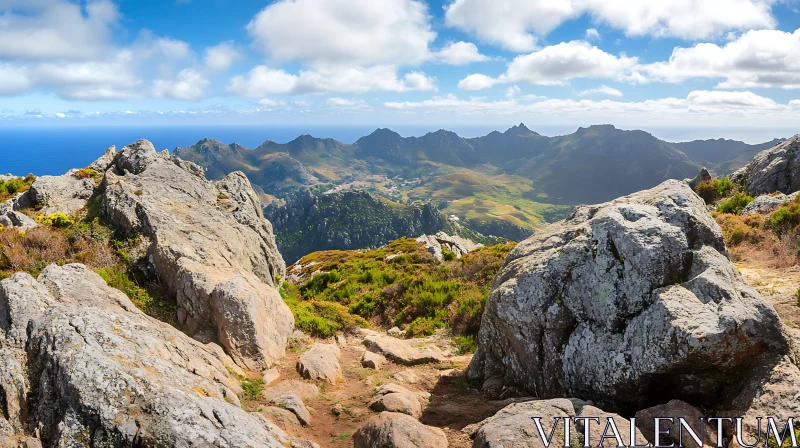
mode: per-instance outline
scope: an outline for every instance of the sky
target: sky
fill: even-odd
[[[271,2],[242,0],[0,0],[0,126],[225,125],[453,125],[508,125],[524,122],[531,128],[609,123],[626,128],[734,129],[738,132],[800,128],[800,0],[280,0]]]

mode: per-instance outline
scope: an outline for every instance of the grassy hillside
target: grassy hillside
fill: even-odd
[[[477,334],[481,317],[493,278],[508,253],[514,247],[513,243],[482,247],[457,260],[439,262],[432,257],[422,244],[411,239],[404,238],[393,241],[385,247],[366,251],[331,251],[309,254],[288,270],[297,276],[298,271],[302,280],[296,284],[286,284],[281,292],[295,315],[298,327],[313,334],[325,337],[348,326],[366,326],[391,327],[396,325],[406,330],[408,336],[429,335],[439,328],[449,328],[468,342]]]

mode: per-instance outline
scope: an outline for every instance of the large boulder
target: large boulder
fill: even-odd
[[[314,380],[326,381],[331,384],[335,384],[340,381],[344,381],[340,360],[341,353],[339,347],[335,344],[330,344],[316,343],[309,350],[302,354],[296,364],[296,368],[299,374],[304,378]]]
[[[421,348],[414,346],[412,340],[403,340],[388,336],[376,333],[369,333],[362,342],[368,350],[376,353],[381,354],[393,362],[404,365],[411,366],[429,363],[443,362],[446,358],[442,352],[429,348]]]
[[[757,366],[776,363],[790,348],[774,309],[754,289],[747,285],[728,258],[720,228],[706,210],[704,202],[684,182],[668,181],[656,187],[600,205],[579,207],[566,220],[556,223],[514,248],[498,273],[483,316],[476,353],[468,369],[468,377],[479,380],[495,376],[542,397],[576,396],[593,401],[608,410],[628,414],[676,398],[709,408],[717,405],[741,384],[743,376]]]
[[[40,176],[35,179],[27,193],[29,200],[35,207],[40,208],[40,212],[45,215],[56,213],[63,213],[67,215],[72,215],[84,207],[93,194],[96,184],[92,178],[79,178],[74,170],[60,176]]]
[[[745,186],[747,193],[752,196],[780,192],[787,194],[800,190],[800,133],[791,138],[757,154],[749,164],[736,172],[731,176],[732,180]]]
[[[180,320],[192,334],[204,338],[211,333],[241,367],[255,371],[261,371],[283,356],[289,335],[293,328],[293,318],[276,289],[285,276],[285,264],[277,250],[271,224],[264,218],[251,185],[241,173],[234,173],[216,183],[208,181],[199,166],[156,151],[148,141],[140,141],[122,149],[105,175],[101,200],[102,210],[113,226],[131,236],[139,236],[149,242],[144,269],[164,284],[177,301]]]
[[[37,280],[22,272],[0,282],[0,310],[9,311],[0,322],[0,396],[4,396],[8,411],[1,415],[8,418],[18,440],[37,433],[44,446],[88,446],[86,440],[92,440],[92,446],[156,446],[281,447],[291,443],[290,438],[261,416],[247,413],[238,406],[237,394],[242,392],[239,382],[230,372],[242,372],[220,348],[213,344],[203,345],[170,326],[147,316],[133,306],[124,294],[107,286],[101,277],[82,265],[53,266],[45,269]]]
[[[545,448],[533,418],[538,417],[547,436],[553,428],[554,417],[559,419],[559,424],[553,432],[552,446],[579,446],[583,443],[576,429],[571,424],[570,435],[570,440],[565,443],[564,418],[573,418],[577,415],[571,400],[561,398],[548,400],[535,400],[513,403],[500,410],[494,415],[482,421],[473,427],[471,436],[476,440],[472,447],[499,448],[509,447],[518,448]]]
[[[442,261],[444,256],[444,251],[446,250],[454,254],[456,258],[460,258],[470,252],[482,246],[482,244],[474,242],[465,238],[455,235],[450,235],[444,232],[439,232],[434,235],[422,235],[415,240],[424,244],[427,249],[437,260]]]
[[[787,200],[787,196],[782,193],[774,195],[761,195],[756,198],[746,206],[744,208],[741,215],[762,214],[768,214],[780,208]]]
[[[441,429],[424,425],[414,418],[406,414],[390,412],[382,412],[361,426],[353,435],[354,448],[448,448],[447,437]]]

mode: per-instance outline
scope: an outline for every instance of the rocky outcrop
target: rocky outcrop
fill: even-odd
[[[96,160],[86,167],[99,173],[103,173],[113,164],[117,154],[116,151],[116,147],[112,145]]]
[[[555,224],[517,246],[508,257],[497,276],[483,316],[476,355],[468,368],[468,377],[478,380],[498,376],[541,397],[577,396],[592,401],[611,411],[629,413],[673,399],[685,399],[696,405],[711,407],[724,405],[726,391],[738,389],[746,374],[759,365],[773,365],[790,349],[775,310],[753,289],[745,283],[728,258],[720,229],[706,210],[704,202],[684,182],[668,181],[656,187],[603,204],[578,208],[564,221]]]
[[[702,168],[695,178],[686,180],[689,186],[693,190],[695,190],[699,184],[703,182],[712,180],[712,176],[706,168]]]
[[[137,309],[124,294],[107,286],[101,277],[82,265],[72,265],[47,267],[36,280],[22,272],[0,282],[0,367],[0,391],[8,410],[0,415],[16,433],[13,437],[20,440],[37,432],[44,446],[87,446],[87,439],[94,446],[166,446],[185,447],[203,445],[226,447],[279,447],[291,442],[289,437],[260,416],[243,411],[238,405],[237,393],[242,392],[239,382],[228,372],[242,372],[218,346],[200,344],[170,326],[150,318]]]
[[[786,195],[781,193],[776,195],[763,195],[756,198],[745,207],[742,212],[742,215],[759,214],[768,214],[778,209],[786,200]]]
[[[749,195],[755,196],[777,192],[788,194],[800,190],[800,133],[791,138],[757,154],[749,164],[731,175],[731,180],[744,186]]]
[[[59,176],[41,176],[36,178],[27,193],[30,203],[37,207],[42,214],[47,215],[54,213],[61,213],[72,215],[85,206],[87,201],[92,195],[96,186],[94,180],[90,178],[80,178],[76,176],[75,171]]]
[[[282,356],[293,327],[293,317],[275,288],[285,276],[285,265],[276,248],[271,225],[263,216],[255,194],[246,178],[240,173],[233,173],[216,183],[206,180],[200,166],[157,152],[149,142],[143,140],[122,149],[105,175],[102,186],[101,205],[103,212],[114,227],[129,235],[143,237],[149,244],[144,262],[146,271],[166,285],[179,307],[179,321],[194,335],[206,336],[211,333],[241,367],[259,372]]]
[[[297,370],[303,378],[314,380],[319,380],[326,381],[331,384],[335,384],[340,381],[343,381],[343,376],[340,364],[340,348],[335,344],[324,344],[318,343],[313,345],[310,349],[301,355],[296,365]]]
[[[6,202],[0,203],[0,226],[8,228],[16,228],[19,230],[24,231],[36,227],[38,224],[26,215],[20,212],[14,210],[14,200],[10,200]]]
[[[430,363],[441,362],[445,360],[445,356],[442,352],[429,348],[419,348],[414,346],[410,341],[402,340],[389,336],[374,333],[366,336],[363,343],[370,351],[381,354],[390,360],[396,363],[409,366]]]
[[[390,412],[382,412],[360,427],[353,435],[354,448],[448,448],[448,442],[445,433],[440,429],[424,425],[414,418],[406,414]]]
[[[423,235],[415,239],[419,242],[423,243],[428,250],[437,260],[442,261],[444,257],[444,251],[447,251],[455,255],[456,258],[460,258],[470,252],[483,245],[461,237],[447,234],[443,232],[439,232],[434,235]]]

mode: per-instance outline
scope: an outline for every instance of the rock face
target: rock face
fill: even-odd
[[[303,378],[315,380],[322,380],[334,384],[343,379],[342,370],[340,364],[340,348],[335,344],[322,344],[318,343],[313,345],[310,349],[301,355],[296,366],[297,370]]]
[[[423,243],[431,254],[439,261],[443,261],[443,252],[446,250],[454,254],[456,258],[460,258],[464,255],[483,245],[458,236],[449,235],[443,232],[439,232],[434,235],[424,235],[417,238],[417,241]]]
[[[104,177],[101,205],[104,213],[114,226],[128,235],[144,237],[148,243],[146,265],[152,276],[161,280],[175,297],[180,308],[178,314],[192,335],[215,334],[217,339],[239,365],[250,370],[262,370],[284,354],[288,337],[293,328],[293,317],[275,288],[285,276],[285,265],[275,245],[271,224],[263,218],[256,195],[244,175],[235,172],[215,184],[206,180],[200,166],[157,152],[149,142],[142,140],[121,150]]]
[[[559,222],[517,246],[507,258],[494,283],[482,320],[478,349],[467,372],[471,380],[502,376],[506,382],[536,393],[540,397],[576,396],[592,401],[611,411],[629,413],[673,399],[688,399],[694,404],[713,408],[726,398],[725,390],[736,390],[744,375],[758,365],[774,364],[790,349],[775,310],[745,283],[728,258],[720,229],[706,210],[703,202],[684,182],[668,181],[656,187],[600,205],[577,208],[565,221]]]
[[[773,196],[771,195],[763,195],[756,198],[742,210],[742,215],[747,215],[759,213],[760,214],[767,214],[779,209],[786,200],[787,196],[781,193]]]
[[[124,294],[107,286],[101,277],[81,264],[47,267],[37,279],[20,272],[0,283],[0,395],[4,396],[8,412],[0,413],[0,421],[13,428],[18,440],[37,431],[44,446],[72,447],[95,446],[160,446],[281,447],[291,439],[260,416],[246,413],[238,405],[239,382],[227,371],[242,372],[218,346],[200,344],[171,327],[145,315],[137,309]]]
[[[446,448],[448,444],[447,437],[441,429],[424,425],[409,415],[391,412],[383,412],[366,423],[353,434],[354,448]]]
[[[780,143],[770,149],[758,153],[749,164],[732,175],[731,180],[743,184],[748,194],[752,196],[773,193],[778,191],[787,194],[800,190],[800,133],[786,141]]]
[[[59,176],[42,176],[35,179],[27,193],[30,203],[37,207],[41,207],[41,214],[48,215],[54,213],[64,213],[70,216],[85,206],[88,199],[92,196],[95,186],[94,180],[90,178],[79,178],[72,172]]]

